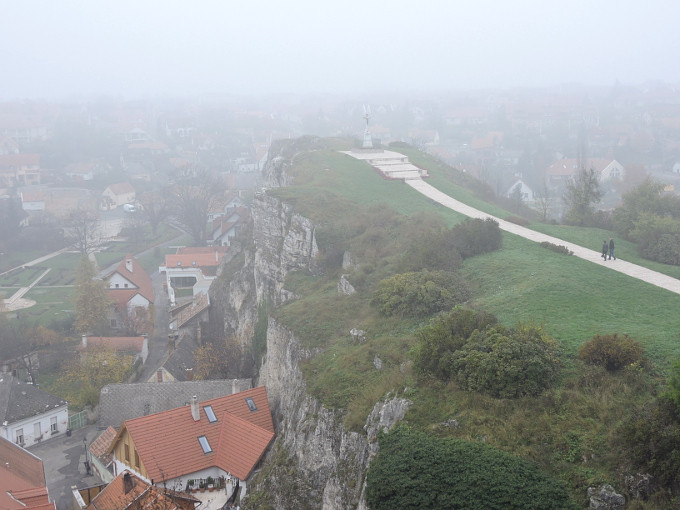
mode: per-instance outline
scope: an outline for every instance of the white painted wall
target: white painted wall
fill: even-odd
[[[15,422],[4,425],[0,429],[6,439],[16,444],[16,432],[23,429],[23,435],[24,447],[28,447],[40,441],[44,441],[57,436],[65,434],[68,424],[68,406],[62,406],[47,411],[44,413]],[[57,428],[57,432],[52,434],[51,429],[52,418],[56,418]],[[36,428],[36,424],[39,424],[42,439],[38,439],[35,434]]]

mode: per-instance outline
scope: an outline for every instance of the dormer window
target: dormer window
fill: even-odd
[[[207,439],[206,436],[200,436],[199,435],[198,440],[203,450],[204,454],[210,453],[212,452],[212,448],[211,448]]]
[[[204,407],[204,411],[210,423],[213,423],[217,421],[217,419],[212,407],[212,406],[209,405]]]
[[[257,411],[257,407],[253,399],[249,397],[245,399],[246,402],[250,411],[252,412]]]

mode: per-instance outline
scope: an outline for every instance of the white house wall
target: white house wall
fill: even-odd
[[[6,425],[1,428],[6,439],[16,444],[16,433],[19,429],[23,429],[24,447],[28,447],[40,441],[56,437],[65,433],[68,426],[68,406],[62,406],[38,415]],[[57,417],[57,433],[51,434],[51,418]],[[40,423],[40,428],[42,439],[38,440],[34,433],[36,423]]]
[[[124,277],[119,273],[114,273],[109,280],[109,288],[113,289],[118,288],[138,288],[131,281]],[[118,285],[118,287],[115,286]]]

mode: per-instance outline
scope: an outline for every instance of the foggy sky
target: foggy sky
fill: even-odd
[[[341,93],[437,91],[518,86],[539,86],[578,83],[589,85],[638,84],[654,79],[680,85],[680,32],[676,24],[680,18],[680,3],[675,0],[572,0],[563,3],[546,0],[423,0],[419,1],[295,0],[58,0],[4,0],[0,24],[0,100],[19,98],[60,98],[79,95],[110,94],[132,97],[291,92]]]

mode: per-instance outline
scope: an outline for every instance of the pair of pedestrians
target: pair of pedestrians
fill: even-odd
[[[606,240],[603,240],[602,252],[601,257],[606,261],[608,255],[610,260],[612,259],[616,260],[615,251],[615,245],[612,237],[610,239],[608,244]]]

